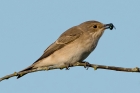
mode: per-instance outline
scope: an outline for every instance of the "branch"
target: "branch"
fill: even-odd
[[[92,64],[88,64],[88,67],[94,68],[94,70],[101,69],[113,70],[117,71],[132,72],[140,72],[140,68],[137,67],[133,68],[125,68],[121,67],[109,66],[102,65]],[[19,76],[20,75],[21,76],[25,74],[34,72],[47,70],[60,69],[66,68],[65,64],[64,66],[60,67],[61,68],[49,67],[44,67],[35,69],[22,72],[14,72],[13,74],[7,75],[1,78],[0,77],[0,81],[8,79],[15,76]],[[77,63],[71,64],[73,65],[69,67],[81,66],[84,66],[85,67],[86,62],[81,62],[83,63],[79,62],[75,62]]]

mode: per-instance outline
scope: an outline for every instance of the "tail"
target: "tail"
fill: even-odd
[[[18,72],[18,73],[30,70],[34,67],[32,65],[26,68],[21,71]],[[23,76],[27,74],[18,74],[17,79],[18,79]]]

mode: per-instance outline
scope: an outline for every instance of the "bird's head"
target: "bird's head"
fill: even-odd
[[[102,22],[94,21],[87,21],[83,23],[78,26],[85,32],[87,32],[94,36],[95,36],[99,37],[103,34],[104,30],[109,29],[111,30],[116,27],[111,23],[107,24],[100,23]]]
[[[87,21],[85,22],[80,24],[79,27],[83,29],[85,31],[90,31],[94,32],[103,31],[106,29],[109,29],[111,30],[116,27],[111,23],[107,24],[100,23],[102,22],[94,21]]]

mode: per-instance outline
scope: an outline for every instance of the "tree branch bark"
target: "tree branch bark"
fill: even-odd
[[[113,70],[117,71],[130,72],[140,72],[140,68],[137,67],[133,68],[126,68],[122,67],[110,66],[102,65],[92,64],[88,64],[88,67],[94,68],[94,70],[100,69]],[[51,67],[44,67],[35,69],[22,72],[14,72],[13,74],[7,75],[1,78],[0,77],[0,81],[2,81],[10,78],[15,76],[19,76],[20,75],[21,76],[25,74],[39,71],[49,70],[58,69],[63,69],[67,67],[65,65],[59,68]],[[86,67],[85,66],[86,62],[81,62],[83,63],[79,62],[77,62],[73,64],[69,67],[82,66]]]

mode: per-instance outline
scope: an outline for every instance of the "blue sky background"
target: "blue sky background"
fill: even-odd
[[[33,63],[37,59],[41,56],[44,50],[53,42],[58,38],[60,34],[66,30],[71,27],[79,24],[82,22],[90,20],[95,20],[99,21],[103,23],[112,23],[116,26],[116,30],[106,30],[104,34],[101,38],[96,49],[86,60],[91,63],[106,65],[118,66],[127,67],[140,67],[140,4],[139,0],[102,0],[63,0],[59,1],[55,0],[0,0],[0,77],[10,74],[16,71],[20,71]],[[29,74],[19,79],[15,77],[0,82],[0,92],[3,93],[94,93],[140,93],[140,73],[133,73],[121,72],[106,70],[100,70],[95,71],[91,68],[88,70],[86,70],[82,67],[75,67],[68,70],[56,70],[37,72]]]

